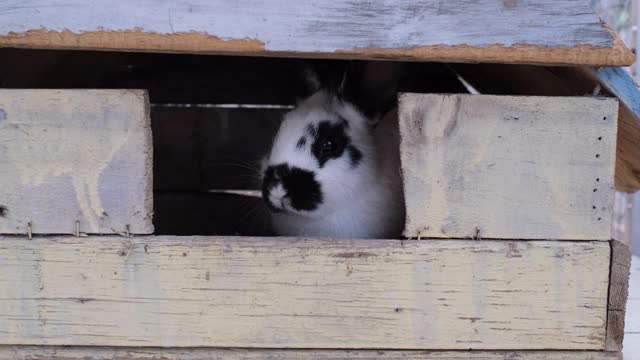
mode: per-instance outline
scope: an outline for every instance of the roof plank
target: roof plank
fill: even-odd
[[[198,0],[176,1],[74,0],[52,6],[33,0],[9,0],[0,5],[0,46],[39,48],[144,51],[342,58],[375,58],[428,61],[611,65],[618,66],[631,64],[635,57],[593,11],[588,0],[496,1],[491,0],[444,2],[401,0],[387,0],[375,2],[331,1],[297,1],[277,0],[265,2],[223,0],[214,2]]]

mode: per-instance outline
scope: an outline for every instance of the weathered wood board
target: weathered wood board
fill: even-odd
[[[628,296],[631,255],[631,251],[628,245],[618,241],[613,240],[611,243],[611,256],[610,279],[608,308],[607,325],[607,333],[605,346],[605,350],[610,351],[622,351],[625,329],[625,312]]]
[[[615,187],[619,191],[632,192],[640,190],[640,116],[639,91],[633,81],[624,70],[618,71],[613,68],[594,69],[586,67],[562,67],[494,64],[456,64],[451,66],[468,82],[482,94],[509,95],[581,96],[597,95],[602,96],[618,96],[621,102],[618,117],[618,125]]]
[[[171,349],[149,348],[117,348],[83,347],[17,346],[2,346],[0,350],[0,360],[38,359],[57,360],[166,360],[299,360],[353,360],[497,360],[622,360],[620,353],[596,351],[429,351],[407,350],[386,351],[380,350],[306,350],[284,349],[229,349],[211,348]]]
[[[599,350],[604,349],[610,248],[608,242],[508,241],[435,240],[431,241],[189,237],[114,237],[37,237],[30,241],[15,237],[0,237],[0,344],[51,345],[143,346],[362,349],[441,349],[450,350],[487,349],[566,349]]]
[[[614,65],[629,65],[634,62],[634,56],[597,16],[588,0],[501,1],[483,0],[475,2],[395,0],[373,2],[333,1],[292,1],[281,0],[265,2],[223,0],[214,2],[193,0],[179,1],[72,0],[56,6],[32,0],[11,0],[0,4],[0,46],[15,47],[242,54],[263,55],[368,58],[450,61]]]
[[[401,151],[407,213],[405,237],[419,237],[525,239],[610,240],[613,209],[617,103],[614,99],[469,95],[403,94],[400,98],[399,118],[402,138]]]
[[[630,192],[640,190],[640,89],[631,76],[627,71],[623,69],[607,67],[600,69],[591,69],[592,73],[600,82],[604,87],[621,100],[625,106],[621,107],[620,116],[620,134],[618,138],[619,147],[617,165],[620,181],[622,190]]]
[[[152,233],[152,146],[147,94],[141,90],[0,90],[0,187],[0,204],[4,212],[0,219],[0,234],[26,234],[30,223],[32,233],[71,234],[78,230],[84,233],[113,233],[129,231],[143,234]]]

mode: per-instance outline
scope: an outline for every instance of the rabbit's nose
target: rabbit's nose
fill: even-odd
[[[269,191],[267,195],[267,202],[274,211],[281,211],[286,209],[287,196],[282,184],[278,184]]]
[[[265,171],[263,179],[263,197],[269,206],[273,209],[292,211],[313,211],[322,203],[323,199],[320,183],[315,178],[315,174],[311,171],[296,167],[291,167],[287,164],[280,164],[268,167]]]
[[[286,192],[283,185],[281,175],[277,173],[276,169],[272,166],[269,166],[265,171],[262,184],[262,196],[270,209],[275,212],[283,211],[284,207],[284,200],[286,196]]]

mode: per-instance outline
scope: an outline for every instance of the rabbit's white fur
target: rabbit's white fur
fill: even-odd
[[[308,211],[292,209],[283,198],[286,192],[281,185],[269,192],[269,200],[276,204],[283,204],[285,211],[272,212],[272,224],[277,234],[284,236],[302,236],[356,238],[386,238],[400,236],[405,220],[404,198],[400,173],[398,124],[396,108],[392,110],[373,128],[373,119],[368,119],[351,104],[340,99],[334,94],[321,90],[302,102],[286,115],[276,136],[270,153],[263,161],[263,177],[267,167],[283,164],[312,172],[321,188],[322,202],[316,209]],[[338,158],[329,160],[321,167],[318,160],[312,153],[310,143],[301,149],[296,145],[310,125],[316,126],[324,120],[334,124],[346,121],[345,131],[352,144],[362,155],[358,164],[354,167],[346,151]]]

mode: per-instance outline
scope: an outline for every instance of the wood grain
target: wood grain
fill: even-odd
[[[128,225],[130,233],[153,233],[151,182],[152,147],[147,92],[135,90],[0,90],[0,154],[0,203],[6,211],[0,219],[0,233],[26,234],[29,222],[33,233],[74,234],[79,221],[79,231],[85,233],[111,233],[124,232]]]
[[[195,348],[185,349],[137,348],[70,347],[14,346],[0,347],[0,360],[40,359],[55,360],[175,360],[255,360],[259,359],[282,360],[336,360],[340,359],[373,360],[507,360],[622,360],[620,353],[596,351],[427,351],[353,350],[339,350],[245,349]]]
[[[400,100],[401,156],[404,178],[407,213],[405,237],[496,238],[583,240],[589,239],[610,240],[613,208],[617,100],[612,99],[492,96],[486,95],[444,95],[402,94]]]
[[[632,192],[640,189],[640,89],[628,72],[624,69],[612,68],[609,67],[600,69],[591,69],[593,75],[599,80],[602,85],[623,102],[625,106],[621,108],[619,121],[620,125],[619,145],[617,166],[621,175],[620,181],[624,186],[622,190]]]
[[[594,69],[583,67],[562,67],[515,65],[478,64],[474,65],[456,64],[452,67],[468,82],[482,94],[510,95],[578,96],[591,96],[595,94],[602,96],[614,96],[607,87],[606,83],[602,83],[595,74]],[[630,101],[629,96],[620,98],[621,102],[618,117],[618,125],[615,186],[617,191],[632,192],[640,190],[640,141],[640,119],[625,103]],[[625,88],[630,89],[630,83],[624,80]],[[604,71],[610,75],[616,72]],[[632,101],[630,107],[637,103]],[[631,90],[627,94],[634,94]]]
[[[58,6],[48,6],[34,0],[21,1],[13,0],[0,5],[0,46],[15,47],[235,54],[348,58],[374,58],[430,61],[470,61],[562,64],[629,65],[634,62],[634,56],[615,35],[600,21],[587,0],[571,1],[503,1],[443,2],[399,0],[360,3],[349,1],[292,2],[281,0],[267,2],[227,1],[208,2],[195,0],[158,2],[151,0],[131,2],[98,0],[88,1],[72,0]]]
[[[429,241],[190,237],[78,237],[0,238],[0,340],[1,344],[191,347],[195,346],[273,348],[410,349],[455,350],[482,349],[565,349],[602,350],[604,346],[610,249],[607,242],[490,241]]]
[[[625,311],[628,295],[631,257],[631,251],[629,246],[613,239],[611,242],[611,258],[610,277],[607,323],[607,332],[606,337],[605,350],[610,351],[621,351],[624,339]]]

